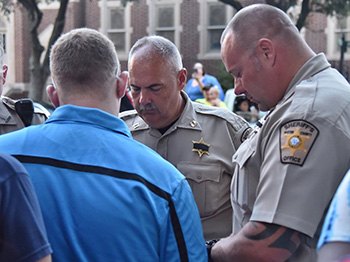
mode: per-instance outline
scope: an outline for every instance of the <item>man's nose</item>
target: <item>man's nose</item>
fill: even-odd
[[[150,97],[149,90],[145,89],[142,89],[140,92],[139,103],[144,105],[150,103]]]

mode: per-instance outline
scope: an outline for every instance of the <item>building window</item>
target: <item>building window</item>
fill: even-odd
[[[174,43],[179,49],[180,39],[180,33],[182,29],[180,25],[180,5],[182,1],[174,0],[148,0],[149,10],[149,28],[147,29],[150,34],[160,35],[168,39]]]
[[[5,53],[6,53],[6,26],[4,22],[0,19],[0,44],[2,47]]]
[[[207,52],[216,52],[220,51],[220,41],[221,35],[226,25],[226,6],[223,5],[211,4],[208,7],[209,11],[207,28],[208,38]]]
[[[116,48],[117,52],[125,52],[126,33],[125,26],[125,12],[124,8],[120,7],[114,7],[109,9],[109,26],[107,32],[108,32],[108,36],[113,42]]]
[[[328,20],[327,33],[328,37],[327,48],[327,58],[330,60],[340,60],[340,53],[341,49],[340,45],[343,34],[344,34],[345,38],[346,41],[350,42],[350,17],[344,17],[340,18],[334,17],[329,17]],[[345,60],[346,59],[350,59],[350,55],[348,51],[344,55]]]
[[[164,37],[172,41],[173,43],[175,40],[175,29],[174,25],[175,23],[174,14],[175,10],[174,6],[158,6],[157,9],[157,25],[155,29],[155,33]]]
[[[221,49],[220,41],[221,35],[227,24],[232,17],[234,13],[234,9],[230,6],[219,2],[214,0],[204,0],[200,2],[200,37],[201,41],[199,59],[220,59],[220,47]]]
[[[130,47],[130,36],[132,32],[132,29],[130,25],[130,8],[133,3],[127,3],[125,7],[122,4],[120,0],[108,1],[110,0],[103,0],[99,2],[101,9],[101,32],[105,34],[114,44],[116,48],[118,55],[119,59],[123,61],[127,60],[128,54]]]

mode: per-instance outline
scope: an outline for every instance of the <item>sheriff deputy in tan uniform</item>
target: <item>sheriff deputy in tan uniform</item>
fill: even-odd
[[[315,54],[302,37],[286,13],[277,8],[264,4],[255,4],[241,9],[232,19],[223,33],[221,55],[227,70],[235,76],[235,91],[237,95],[244,94],[252,101],[257,103],[260,110],[269,112],[234,155],[233,160],[236,166],[232,186],[232,203],[234,210],[234,231],[232,235],[215,243],[209,253],[209,261],[234,261],[317,262],[316,246],[324,216],[338,185],[349,168],[350,158],[350,85],[342,75],[329,64],[324,54]]]
[[[230,203],[230,185],[233,172],[232,157],[236,150],[248,134],[251,129],[246,121],[226,109],[208,106],[192,102],[183,90],[186,83],[187,70],[182,66],[181,57],[176,47],[171,41],[159,36],[148,36],[138,40],[130,51],[128,64],[129,76],[129,81],[136,110],[123,112],[119,115],[129,127],[134,138],[153,149],[179,169],[186,177],[191,187],[200,213],[205,239],[218,238],[230,235],[232,231],[232,209]],[[161,180],[161,169],[159,173]]]
[[[13,100],[12,99],[1,95],[0,110],[0,134],[8,133],[25,127],[31,125],[40,124],[44,123],[49,116],[44,112],[36,108],[34,108],[32,100],[28,99]],[[5,83],[8,69],[7,65],[3,65],[3,57],[4,53],[0,45],[0,69],[1,67],[0,76],[0,96],[3,91],[3,86]]]

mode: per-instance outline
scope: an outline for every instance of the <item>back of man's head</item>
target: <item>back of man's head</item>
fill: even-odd
[[[108,89],[116,79],[116,76],[119,75],[119,62],[114,45],[108,38],[101,33],[95,30],[86,28],[75,29],[61,36],[52,47],[50,58],[50,68],[53,81],[55,85],[61,89],[61,92],[69,95],[80,94],[108,95]]]

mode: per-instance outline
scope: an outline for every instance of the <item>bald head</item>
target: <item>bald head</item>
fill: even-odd
[[[235,34],[235,40],[238,47],[245,48],[251,50],[255,47],[258,40],[262,38],[273,39],[277,39],[288,42],[301,39],[299,32],[289,17],[281,10],[272,6],[264,4],[253,4],[242,9],[233,17],[222,34],[221,43],[229,33]]]
[[[294,76],[305,63],[315,54],[301,36],[289,17],[281,10],[272,6],[264,4],[254,4],[241,9],[232,19],[227,26],[222,35],[221,42],[221,55],[226,68],[235,78],[235,94],[244,94],[252,101],[258,104],[259,108],[264,111],[271,109],[281,100]]]

